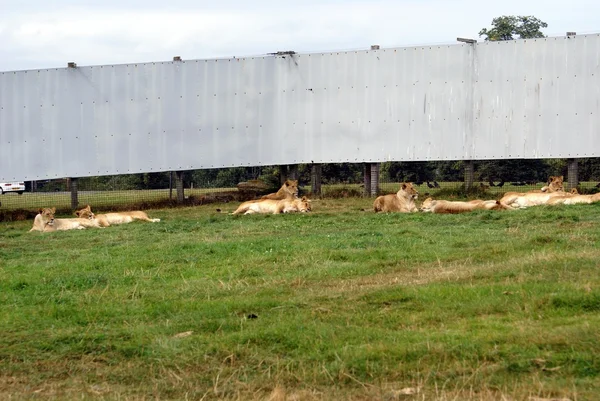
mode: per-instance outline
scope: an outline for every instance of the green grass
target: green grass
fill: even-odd
[[[103,229],[50,233],[27,233],[32,221],[0,223],[0,398],[26,399],[263,399],[342,400],[400,399],[395,392],[406,387],[419,388],[420,393],[405,399],[527,400],[530,396],[593,400],[600,392],[600,276],[598,272],[600,229],[600,205],[534,208],[509,212],[480,212],[458,215],[406,214],[373,214],[370,199],[327,199],[314,202],[312,214],[233,216],[214,210],[234,211],[235,203],[147,212],[163,221],[154,224],[140,222]],[[190,336],[175,336],[192,330]]]

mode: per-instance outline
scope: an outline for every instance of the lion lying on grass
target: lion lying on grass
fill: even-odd
[[[594,203],[600,201],[600,192],[592,195],[580,195],[578,194],[574,195],[556,196],[550,199],[547,203],[549,205],[557,205],[562,204],[566,205],[583,204],[589,204]]]
[[[268,194],[261,197],[261,200],[269,199],[273,200],[292,199],[297,198],[298,194],[298,180],[286,180],[280,189],[275,193]]]
[[[506,192],[500,201],[501,203],[513,208],[525,208],[530,206],[543,205],[548,203],[550,199],[556,196],[569,196],[564,192],[563,181],[563,176],[551,176],[549,179],[549,184],[541,189],[522,193],[520,192]]]
[[[442,214],[454,214],[471,212],[475,210],[504,210],[509,208],[496,200],[474,200],[466,202],[460,201],[434,200],[431,198],[427,198],[422,204],[420,210],[423,212],[428,212]]]
[[[275,214],[297,212],[311,212],[311,201],[305,197],[300,198],[278,200],[266,199],[244,202],[231,214],[252,214],[256,213],[271,214]]]
[[[385,195],[377,197],[373,204],[373,208],[375,212],[402,212],[406,213],[413,212],[417,212],[418,210],[415,204],[418,194],[417,190],[413,187],[413,183],[402,183],[398,192],[394,194]]]
[[[34,219],[33,227],[28,231],[30,232],[35,231],[48,232],[78,229],[84,229],[88,227],[101,227],[97,221],[92,221],[88,219],[80,218],[74,218],[56,219],[54,216],[56,208],[41,208],[38,212]]]
[[[116,224],[123,224],[132,222],[135,220],[141,220],[151,222],[160,222],[160,219],[154,218],[149,218],[145,212],[141,211],[113,212],[115,213],[97,214],[97,215],[92,212],[91,208],[88,204],[85,208],[75,212],[75,215],[80,218],[95,221],[102,227],[107,227]]]

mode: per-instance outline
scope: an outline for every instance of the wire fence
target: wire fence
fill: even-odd
[[[561,175],[565,176],[566,189],[576,186],[580,193],[594,193],[600,191],[600,158],[579,159],[577,165],[578,183],[567,183],[568,161],[562,159],[542,160],[508,160],[478,161],[473,163],[472,185],[468,188],[465,183],[465,161],[415,162],[388,162],[376,164],[376,174],[370,178],[372,183],[365,181],[365,171],[369,169],[365,163],[340,163],[324,164],[320,166],[320,187],[316,187],[313,165],[246,167],[185,171],[180,175],[173,172],[136,174],[36,181],[26,181],[23,194],[5,192],[0,198],[0,211],[24,210],[33,212],[41,207],[55,207],[59,210],[70,210],[77,206],[91,205],[96,211],[155,208],[179,205],[194,205],[215,202],[244,201],[277,190],[285,178],[298,179],[301,194],[313,197],[357,197],[396,192],[400,182],[413,182],[417,187],[423,200],[426,195],[441,198],[456,198],[474,196],[494,199],[509,191],[524,191],[542,188],[550,175]]]

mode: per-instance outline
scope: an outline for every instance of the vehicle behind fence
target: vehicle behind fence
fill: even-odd
[[[181,205],[195,205],[209,203],[247,200],[278,189],[282,181],[288,178],[299,179],[300,193],[314,197],[357,197],[396,192],[400,182],[414,182],[422,197],[455,198],[471,196],[498,198],[507,191],[523,191],[542,188],[550,175],[564,175],[567,181],[567,161],[563,159],[544,160],[499,160],[475,162],[471,180],[465,181],[465,161],[409,162],[387,162],[375,164],[355,163],[340,163],[324,164],[320,166],[320,186],[315,181],[313,165],[305,164],[288,166],[242,167],[185,171],[181,175],[181,195],[178,200],[177,181],[178,175],[173,172],[151,173],[59,179],[39,181],[27,181],[24,194],[6,193],[0,199],[0,211],[24,210],[33,212],[41,207],[55,207],[59,210],[68,211],[77,206],[92,205],[95,210],[119,210],[137,208],[141,209]],[[600,178],[600,158],[578,160],[578,183],[567,183],[565,190],[575,186],[583,193],[597,192]],[[371,176],[370,166],[375,166],[375,175]],[[371,182],[366,181],[365,176],[370,176]]]

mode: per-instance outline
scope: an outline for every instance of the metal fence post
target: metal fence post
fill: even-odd
[[[474,164],[473,160],[465,160],[464,163],[464,180],[465,190],[469,190],[473,188],[474,178]]]
[[[371,196],[371,164],[369,163],[365,163],[363,164],[364,188],[364,195],[367,196]]]
[[[575,188],[578,187],[579,183],[578,170],[578,160],[572,158],[567,160],[568,168],[567,174],[567,178],[569,189]]]
[[[313,195],[321,195],[322,168],[321,164],[312,164],[311,167],[311,191]]]
[[[71,209],[75,210],[78,206],[78,179],[76,178],[71,178],[69,179],[70,185],[71,205]]]
[[[370,164],[371,176],[370,194],[372,197],[377,196],[377,195],[379,191],[379,180],[380,164],[378,163],[372,163]]]
[[[183,176],[183,171],[176,171],[176,182],[177,202],[178,204],[182,204],[184,201],[184,197]]]

